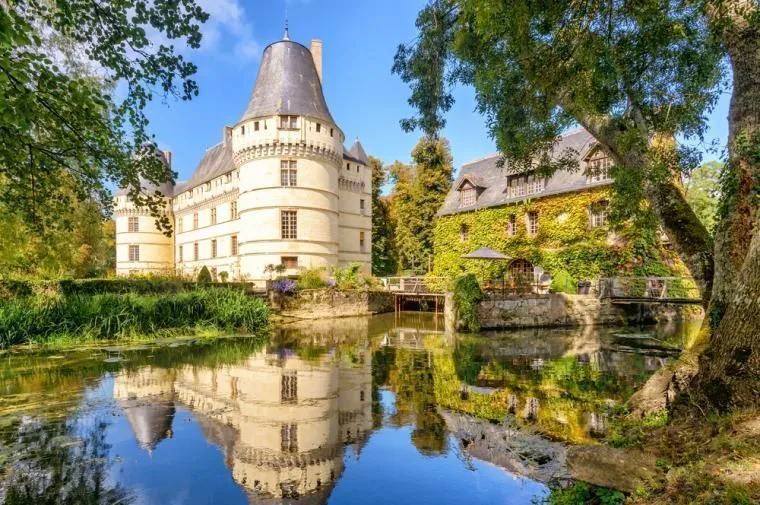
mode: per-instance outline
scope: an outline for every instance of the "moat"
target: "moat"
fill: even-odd
[[[515,460],[484,450],[464,435],[470,412],[494,420],[511,419],[511,425],[546,443],[526,450],[551,453],[559,440],[582,442],[606,435],[608,419],[651,374],[673,357],[691,329],[684,325],[642,328],[594,328],[492,332],[475,336],[445,335],[442,321],[429,314],[407,314],[318,321],[276,328],[268,338],[239,336],[213,340],[170,341],[142,347],[131,346],[31,353],[16,350],[1,357],[0,381],[0,502],[11,503],[229,504],[260,503],[528,504],[539,502],[563,473],[542,455]]]

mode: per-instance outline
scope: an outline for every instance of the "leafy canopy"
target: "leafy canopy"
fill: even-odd
[[[159,218],[164,205],[159,194],[139,194],[144,181],[157,185],[174,179],[174,175],[156,155],[144,108],[156,95],[187,100],[198,94],[198,88],[192,77],[197,68],[175,51],[174,41],[197,49],[201,40],[200,26],[208,17],[193,0],[123,0],[118,2],[73,0],[10,0],[0,4],[0,130],[3,140],[0,146],[0,206],[38,227],[45,226],[76,199],[82,201],[95,197],[107,210],[110,206],[109,184],[130,188],[130,198],[139,205],[146,206]],[[60,191],[58,181],[73,178],[75,195]],[[161,217],[159,224],[169,230],[169,220]],[[114,96],[116,85],[124,92]]]

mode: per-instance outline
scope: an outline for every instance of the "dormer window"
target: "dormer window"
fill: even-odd
[[[614,164],[610,157],[605,154],[601,149],[597,149],[590,158],[587,163],[587,181],[590,183],[602,182],[610,179],[609,174],[609,168]]]
[[[465,187],[460,190],[460,207],[466,207],[471,206],[475,204],[477,199],[477,192],[474,187],[468,186],[470,187]]]
[[[298,116],[293,116],[281,115],[280,118],[280,129],[296,129],[298,128],[297,124]]]
[[[509,198],[515,198],[527,196],[539,193],[544,190],[545,181],[544,178],[536,176],[535,174],[530,173],[526,174],[516,174],[508,176],[508,183],[507,192]]]

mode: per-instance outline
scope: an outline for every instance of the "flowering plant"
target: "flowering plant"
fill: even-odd
[[[291,294],[295,291],[296,287],[296,281],[291,279],[279,279],[273,282],[273,287],[274,291],[279,293],[286,294]]]

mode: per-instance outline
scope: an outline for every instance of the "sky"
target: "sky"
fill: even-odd
[[[415,18],[426,0],[196,0],[211,16],[202,28],[204,38],[200,49],[183,53],[199,67],[195,79],[200,89],[199,96],[188,102],[158,98],[148,109],[152,130],[161,149],[172,151],[174,168],[180,181],[188,179],[206,150],[221,141],[223,127],[235,124],[243,113],[255,81],[261,54],[267,45],[282,38],[286,16],[291,39],[308,46],[311,39],[317,38],[323,41],[323,88],[328,107],[346,137],[347,148],[358,136],[367,153],[389,164],[395,161],[409,162],[411,151],[420,136],[420,132],[405,133],[398,121],[414,113],[407,102],[410,89],[390,70],[398,44],[413,41],[416,35]],[[471,88],[463,87],[455,91],[456,104],[447,116],[447,126],[442,135],[450,141],[455,166],[457,170],[462,163],[489,155],[496,151],[494,142],[489,138],[484,118],[476,112],[474,94]],[[723,95],[709,118],[710,128],[701,147],[707,152],[712,140],[723,147],[727,134],[728,95]],[[718,159],[718,153],[705,152],[704,160]]]

